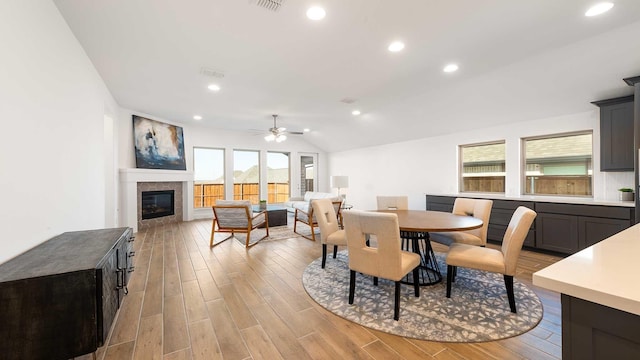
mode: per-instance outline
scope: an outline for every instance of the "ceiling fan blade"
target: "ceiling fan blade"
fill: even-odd
[[[298,131],[287,131],[287,133],[294,135],[302,135],[305,133]]]

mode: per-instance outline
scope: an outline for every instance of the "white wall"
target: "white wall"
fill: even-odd
[[[119,163],[122,168],[135,168],[135,157],[133,139],[132,114],[183,127],[186,163],[188,171],[193,171],[193,147],[201,147],[220,148],[225,149],[226,183],[233,184],[233,150],[259,150],[261,164],[266,164],[266,151],[274,151],[289,152],[291,161],[291,188],[293,193],[298,186],[299,163],[297,159],[300,153],[313,153],[318,154],[318,167],[321,174],[327,174],[327,164],[325,152],[303,140],[303,138],[295,135],[288,136],[287,140],[281,143],[267,142],[263,139],[264,134],[256,134],[249,132],[238,132],[215,129],[191,123],[182,123],[163,118],[126,109],[122,109],[119,118]],[[210,208],[193,210],[193,218],[208,218],[213,216]],[[329,191],[328,175],[322,177],[317,185],[320,191]],[[227,186],[227,198],[233,198],[232,186]],[[193,197],[189,196],[189,202],[188,206],[193,207]],[[263,166],[261,176],[267,176]],[[267,193],[266,185],[260,192]]]
[[[0,119],[3,129],[0,144],[0,187],[3,191],[0,222],[3,232],[0,238],[0,263],[5,261],[62,232],[105,227],[107,197],[106,189],[115,186],[105,178],[105,159],[114,158],[104,150],[105,115],[114,116],[117,106],[92,64],[51,1],[2,0],[0,4],[0,42],[2,46],[0,60]]]
[[[543,119],[521,123],[506,124],[496,127],[435,137],[427,137],[423,139],[329,154],[329,175],[336,174],[348,175],[350,184],[347,194],[348,202],[361,209],[372,209],[376,207],[375,195],[409,195],[410,209],[425,209],[425,194],[456,194],[458,187],[458,145],[501,140],[506,140],[506,195],[516,197],[521,193],[520,172],[520,139],[526,137],[584,130],[593,130],[594,199],[603,200],[616,200],[618,187],[633,187],[633,172],[615,173],[598,171],[600,164],[599,117],[597,107],[593,111],[554,118]]]

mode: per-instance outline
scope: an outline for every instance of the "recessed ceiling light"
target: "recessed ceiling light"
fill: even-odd
[[[310,132],[310,129],[309,128],[305,128],[304,127],[303,132]]]
[[[208,87],[209,90],[214,91],[216,92],[220,90],[220,86],[219,86],[216,84],[210,84]]]
[[[309,8],[306,13],[307,17],[312,20],[322,20],[326,15],[326,13],[324,9],[320,7],[316,6]]]
[[[404,49],[405,45],[403,42],[399,41],[394,41],[388,46],[388,50],[392,52],[398,52]]]
[[[202,116],[198,115],[195,115],[194,114],[193,119],[198,120],[202,120]]]
[[[444,72],[449,73],[457,71],[459,68],[457,64],[449,64],[445,66],[443,70]]]
[[[352,110],[352,115],[357,116],[361,114],[362,113],[358,110],[354,110],[353,112]]]
[[[585,13],[585,16],[590,17],[599,15],[604,13],[610,10],[614,5],[613,3],[609,2],[603,2],[594,5],[588,9]]]

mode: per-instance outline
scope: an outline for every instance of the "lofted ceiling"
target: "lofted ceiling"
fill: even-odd
[[[125,108],[185,124],[196,124],[238,131],[266,130],[272,126],[272,114],[279,114],[278,124],[296,132],[309,127],[303,139],[329,152],[421,138],[513,122],[524,121],[594,110],[589,101],[632,94],[621,78],[640,75],[640,0],[612,0],[616,7],[599,17],[586,18],[584,13],[594,0],[321,0],[317,1],[285,0],[279,10],[271,11],[257,5],[264,0],[111,0],[105,1],[53,0],[118,103]],[[311,21],[304,15],[311,5],[322,5],[328,14],[322,21]],[[396,54],[386,49],[393,40],[402,40],[407,46]],[[443,66],[454,61],[461,69],[454,73],[443,73]],[[215,93],[206,88],[213,82],[222,89]],[[350,114],[355,108],[363,113],[357,117]],[[204,119],[193,120],[196,113]]]

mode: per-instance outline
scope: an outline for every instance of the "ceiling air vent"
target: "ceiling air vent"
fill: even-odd
[[[357,101],[355,100],[357,99],[346,97],[340,100],[340,102],[347,104],[351,104]]]
[[[253,0],[250,2],[254,3],[258,6],[274,12],[278,11],[285,1],[286,0]]]
[[[223,72],[221,71],[215,70],[210,68],[202,67],[200,71],[201,74],[205,76],[217,78],[222,78],[225,76]]]

